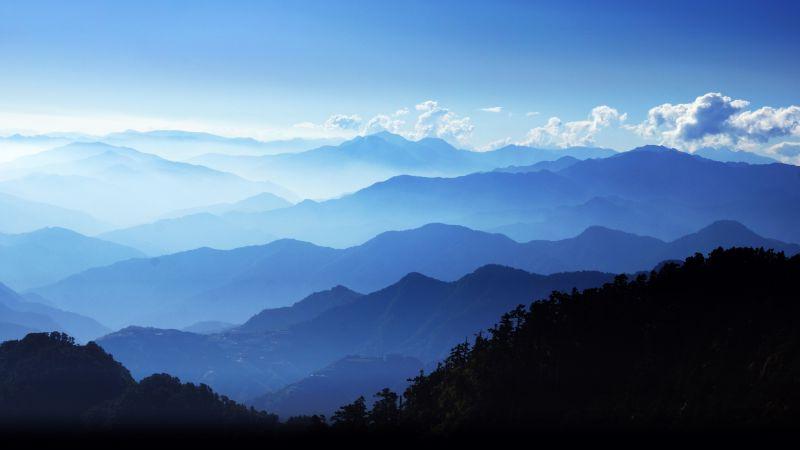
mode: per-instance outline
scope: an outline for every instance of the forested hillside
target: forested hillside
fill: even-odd
[[[800,338],[795,319],[800,311],[795,285],[800,273],[800,257],[758,249],[736,248],[688,258],[683,264],[666,263],[659,270],[630,279],[623,275],[597,289],[551,294],[549,298],[509,312],[486,335],[455,347],[448,358],[430,373],[417,375],[403,395],[382,389],[373,402],[362,397],[342,407],[327,419],[317,416],[293,417],[280,427],[274,415],[249,409],[218,395],[205,385],[182,384],[175,378],[161,373],[135,382],[126,369],[94,343],[79,347],[64,333],[31,334],[21,341],[9,341],[0,345],[0,410],[5,426],[44,421],[81,430],[127,429],[176,430],[186,426],[211,431],[235,430],[322,435],[402,433],[405,437],[456,436],[501,429],[512,431],[727,430],[791,429],[797,423],[800,404]]]
[[[63,333],[29,333],[24,339],[4,342],[0,346],[0,433],[22,432],[34,426],[40,434],[61,431],[73,434],[89,431],[140,429],[173,431],[187,427],[218,431],[270,429],[277,420],[275,416],[249,409],[215,393],[207,385],[182,384],[178,379],[165,374],[154,375],[137,382],[133,379],[127,369],[92,342],[84,346],[76,345],[73,339]]]
[[[800,259],[769,251],[738,248],[689,257],[682,266],[667,264],[657,272],[631,279],[622,276],[601,288],[566,294],[555,293],[547,300],[507,313],[488,335],[477,340],[474,345],[454,347],[450,357],[431,374],[416,378],[405,394],[403,418],[409,426],[428,432],[454,432],[479,429],[686,429],[795,427],[800,416],[800,332],[796,326],[800,305],[796,287],[800,274]]]

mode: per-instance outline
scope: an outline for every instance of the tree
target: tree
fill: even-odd
[[[362,431],[366,429],[368,425],[368,414],[365,397],[361,396],[352,403],[341,407],[336,411],[332,417],[334,428],[350,431]]]
[[[435,434],[504,429],[541,429],[588,428],[609,430],[638,428],[699,429],[710,427],[796,429],[800,400],[800,331],[795,320],[800,314],[796,283],[800,276],[800,255],[788,259],[784,254],[760,249],[734,248],[714,250],[707,258],[699,253],[680,264],[666,264],[648,275],[620,276],[602,287],[567,293],[554,292],[548,299],[534,302],[527,311],[521,307],[504,316],[485,338],[479,335],[472,346],[461,344],[431,373],[414,378],[406,393],[402,412],[404,425]]]
[[[324,415],[300,415],[291,417],[284,423],[284,430],[291,432],[310,433],[317,433],[325,431],[328,426]]]
[[[369,416],[369,421],[371,426],[377,429],[385,429],[397,427],[399,423],[401,410],[399,400],[399,395],[387,388],[385,388],[374,395],[378,398],[374,404]]]

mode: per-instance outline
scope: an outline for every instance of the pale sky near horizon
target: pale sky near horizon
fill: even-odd
[[[135,1],[42,1],[0,2],[0,134],[63,132],[101,134],[128,129],[180,129],[271,140],[295,137],[352,136],[385,128],[411,137],[438,136],[467,148],[488,148],[510,142],[548,147],[594,145],[623,149],[650,142],[693,148],[711,145],[770,152],[782,143],[789,155],[800,148],[800,105],[799,2],[635,2],[409,1],[391,2],[343,1]]]

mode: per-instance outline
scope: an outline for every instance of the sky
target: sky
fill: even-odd
[[[553,147],[593,145],[624,149],[645,143],[663,143],[688,149],[704,146],[723,146],[751,151],[800,153],[800,75],[799,43],[800,1],[657,2],[614,1],[299,1],[32,1],[0,3],[0,134],[74,132],[101,134],[128,129],[182,129],[271,140],[298,137],[351,136],[385,128],[413,138],[435,135],[466,148],[489,149],[508,143]]]

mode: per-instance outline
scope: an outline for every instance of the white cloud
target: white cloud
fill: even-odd
[[[781,142],[770,147],[766,150],[770,153],[789,157],[793,157],[800,156],[800,142]]]
[[[513,139],[507,136],[506,138],[495,140],[477,148],[476,150],[481,151],[490,151],[498,149],[504,147],[513,143]]]
[[[781,142],[767,148],[766,152],[782,162],[793,164],[800,165],[800,142]]]
[[[494,113],[499,113],[503,111],[503,107],[501,106],[492,106],[494,107],[490,107],[480,108],[480,111]]]
[[[474,129],[470,117],[461,117],[446,108],[440,107],[437,101],[429,100],[416,105],[415,109],[420,112],[412,132],[408,135],[415,139],[420,139],[426,137],[438,137],[448,141],[464,145],[467,144]]]
[[[536,111],[530,111],[525,114],[527,118],[528,117],[534,117],[540,115],[540,112]]]
[[[521,143],[522,145],[567,147],[589,145],[593,144],[596,134],[603,129],[616,124],[624,122],[627,118],[627,114],[621,114],[615,109],[605,105],[601,105],[592,109],[587,120],[564,122],[558,117],[551,117],[545,125],[531,129]]]
[[[362,128],[360,134],[365,135],[372,134],[377,132],[386,131],[396,134],[403,134],[403,128],[407,122],[401,118],[408,114],[409,110],[406,108],[401,108],[393,113],[392,115],[383,114],[379,114],[370,119]]]
[[[535,145],[544,146],[559,145],[558,139],[562,129],[562,121],[557,117],[551,117],[548,121],[546,125],[534,128],[529,131],[525,139],[521,144],[526,145]]]
[[[763,107],[754,111],[745,111],[731,118],[730,124],[739,134],[743,135],[747,138],[760,142],[766,142],[771,138],[787,136],[800,136],[800,106],[790,106],[783,108]]]
[[[376,115],[365,124],[361,131],[362,136],[363,135],[371,134],[382,131],[388,131],[396,134],[401,132],[401,128],[405,125],[405,121],[396,118],[397,114],[396,112],[394,116],[390,116],[383,114]]]
[[[304,129],[313,129],[318,128],[318,126],[312,122],[311,122],[305,121],[307,122],[302,122],[292,125],[293,128]]]
[[[433,100],[428,100],[415,105],[415,109],[418,111],[423,111],[423,112],[432,110],[438,108],[438,102]]]
[[[743,149],[752,149],[756,143],[764,143],[775,137],[800,136],[800,106],[791,106],[783,108],[763,107],[756,110],[745,110],[750,105],[748,101],[725,96],[720,93],[708,93],[698,97],[692,103],[674,104],[666,103],[649,109],[647,120],[639,124],[626,127],[644,137],[659,138],[662,143],[692,149],[707,146],[733,146]]]
[[[360,127],[362,120],[360,116],[356,115],[352,115],[334,114],[328,118],[324,124],[324,128],[330,130],[356,130]]]
[[[440,106],[437,101],[428,100],[415,105],[414,109],[417,113],[416,119],[411,121],[412,127],[404,118],[412,112],[407,108],[401,108],[392,113],[378,114],[365,121],[357,114],[350,115],[336,114],[329,117],[322,125],[306,122],[294,125],[293,128],[304,131],[304,134],[319,134],[329,137],[339,137],[350,138],[357,134],[364,135],[385,131],[401,135],[410,139],[419,139],[427,137],[438,137],[459,145],[469,146],[469,140],[474,127],[469,117],[462,117],[448,109]]]

